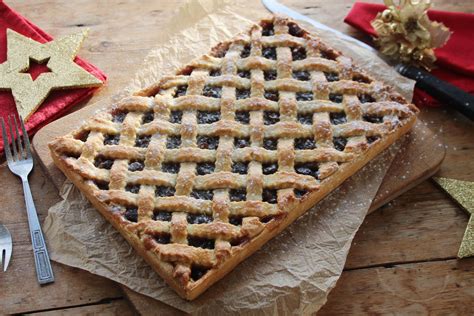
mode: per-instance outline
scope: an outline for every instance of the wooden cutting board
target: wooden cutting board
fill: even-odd
[[[368,212],[372,212],[433,175],[439,168],[445,156],[445,149],[440,140],[421,122],[417,122],[413,129],[405,138],[402,148],[393,161]],[[72,130],[80,122],[96,111],[102,105],[98,103],[82,109],[47,125],[37,133],[32,142],[39,159],[39,163],[58,189],[66,178],[59,169],[55,167],[49,153],[48,143],[55,137],[63,135]],[[154,315],[158,310],[169,315],[180,315],[179,311],[165,304],[131,290],[125,286],[121,285],[124,292],[136,310],[142,315]]]

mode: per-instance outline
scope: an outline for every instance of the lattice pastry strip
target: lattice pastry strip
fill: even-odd
[[[80,188],[106,219],[110,221],[163,278],[184,298],[192,300],[247,257],[407,131],[414,124],[417,109],[400,96],[353,65],[351,59],[332,49],[290,20],[280,17],[264,20],[232,40],[218,44],[209,54],[196,59],[176,73],[96,114],[75,131],[52,142],[50,146],[55,163]]]

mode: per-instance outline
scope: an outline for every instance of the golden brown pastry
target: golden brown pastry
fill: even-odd
[[[71,134],[54,140],[49,146],[56,164],[88,198],[100,212],[183,298],[191,301],[292,222],[410,129],[416,119],[417,109],[388,87],[377,81],[352,64],[351,59],[332,49],[289,19],[276,16],[251,27],[249,31],[214,47],[210,54],[200,57],[173,75],[162,79],[154,85],[123,100],[91,118]]]

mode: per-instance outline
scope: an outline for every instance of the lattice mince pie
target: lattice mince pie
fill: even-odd
[[[181,297],[191,300],[195,298],[297,218],[408,130],[416,120],[417,109],[388,87],[377,81],[352,64],[351,60],[332,49],[287,18],[277,17],[261,21],[247,32],[214,47],[210,54],[196,59],[173,75],[162,79],[154,85],[127,98],[91,118],[77,130],[52,142],[50,147],[55,163],[82,191],[100,212],[171,286]]]

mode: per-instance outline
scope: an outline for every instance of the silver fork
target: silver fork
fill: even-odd
[[[4,225],[0,224],[0,270],[6,271],[7,267],[8,267],[12,252],[12,240],[10,232],[8,230]]]
[[[22,143],[22,138],[20,135],[17,122],[15,116],[9,116],[8,118],[13,156],[11,152],[3,118],[1,118],[2,133],[6,158],[7,158],[8,166],[12,173],[20,177],[22,181],[32,244],[34,253],[35,264],[38,282],[44,284],[54,282],[54,277],[49,257],[36,210],[28,181],[28,176],[32,169],[33,165],[32,155],[30,149],[30,144],[22,118],[20,116],[20,121],[23,134],[23,146]],[[15,137],[17,142],[15,146]],[[14,123],[12,125],[12,118]]]

